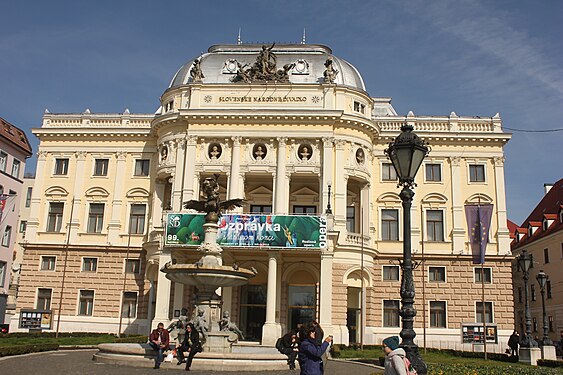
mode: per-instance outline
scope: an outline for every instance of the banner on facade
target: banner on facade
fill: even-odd
[[[299,248],[318,249],[327,247],[327,232],[326,217],[320,216],[274,215],[252,214],[227,214],[220,217],[218,224],[217,244],[224,247],[257,247],[280,248]],[[165,245],[199,245],[203,242],[204,234],[203,225],[205,221],[204,214],[168,214],[165,241]]]
[[[473,264],[484,264],[485,260],[486,245],[488,241],[493,209],[493,204],[485,204],[483,205],[466,205],[465,208],[466,216],[469,232],[469,237],[473,258]]]

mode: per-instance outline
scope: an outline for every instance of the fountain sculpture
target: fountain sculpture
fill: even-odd
[[[221,311],[222,299],[215,291],[220,287],[231,287],[245,285],[250,278],[256,275],[256,271],[238,267],[237,265],[229,266],[223,264],[222,249],[217,243],[218,221],[222,211],[242,206],[243,199],[233,199],[225,201],[219,201],[219,186],[217,181],[219,174],[202,180],[201,187],[206,199],[201,201],[191,200],[185,203],[183,207],[206,213],[204,228],[204,240],[198,249],[203,255],[195,264],[174,263],[169,262],[160,269],[165,273],[167,278],[175,282],[188,285],[196,286],[198,290],[196,303],[198,313],[207,323],[207,329],[203,338],[205,342],[204,351],[227,353],[231,351],[231,342],[229,338],[230,332],[220,330],[219,323],[221,319]]]

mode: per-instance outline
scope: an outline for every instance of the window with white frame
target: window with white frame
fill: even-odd
[[[144,204],[131,204],[130,221],[130,234],[143,234],[144,232],[145,223],[146,205]]]
[[[491,283],[492,281],[492,271],[490,267],[484,267],[483,269],[479,268],[474,268],[475,282],[478,283],[482,283],[484,280],[484,283]]]
[[[16,178],[19,178],[21,162],[19,160],[15,159],[13,160],[12,169],[12,176]]]
[[[491,302],[485,302],[485,323],[493,323],[493,303]],[[483,323],[483,302],[476,302],[476,320],[474,320],[478,323]]]
[[[441,170],[441,164],[433,163],[427,163],[425,166],[425,175],[426,181],[433,182],[440,182],[442,181]]]
[[[346,209],[346,228],[348,232],[354,233],[356,232],[355,223],[355,210],[356,212],[355,206],[347,206]]]
[[[137,307],[137,293],[135,292],[123,292],[122,307],[122,317],[127,318],[134,318],[136,317]]]
[[[426,210],[427,232],[427,237],[428,241],[444,241],[444,229],[443,210]]]
[[[87,233],[101,233],[103,228],[103,220],[105,204],[101,203],[91,203],[89,209],[88,224]]]
[[[139,159],[135,161],[135,168],[134,175],[137,176],[149,176],[150,163],[150,159]]]
[[[400,301],[398,300],[383,300],[383,327],[399,327],[399,309],[400,309],[399,305]]]
[[[446,328],[447,321],[446,308],[446,301],[430,301],[430,327],[435,328]]]
[[[445,282],[446,280],[446,268],[442,266],[430,266],[428,270],[428,278],[429,282]]]
[[[6,272],[7,263],[5,262],[0,261],[0,287],[4,287],[5,285]]]
[[[5,247],[9,247],[10,245],[10,243],[12,228],[11,226],[7,225],[3,233],[2,238],[1,245]]]
[[[55,270],[56,258],[55,256],[41,256],[40,270],[45,271],[51,271]]]
[[[0,171],[4,172],[6,171],[8,156],[8,154],[2,151],[0,151]]]
[[[21,219],[19,229],[19,233],[21,233],[23,238],[25,238],[25,234],[27,227],[27,221]]]
[[[125,271],[126,273],[139,274],[141,266],[140,261],[139,259],[126,259],[125,267]]]
[[[395,181],[397,180],[397,176],[395,168],[394,168],[392,163],[383,163],[381,164],[382,172],[382,181]]]
[[[82,271],[87,272],[96,272],[97,270],[97,266],[98,258],[92,257],[85,257],[83,258],[82,267]]]
[[[88,316],[92,316],[93,312],[94,298],[94,290],[80,290],[79,294],[79,298],[78,315]]]
[[[28,187],[27,189],[26,196],[25,207],[28,208],[29,208],[31,204],[32,192],[33,188],[32,187]]]
[[[55,167],[54,174],[57,175],[67,175],[68,171],[69,159],[67,158],[58,158],[56,159],[55,160]]]
[[[60,232],[62,226],[64,203],[60,202],[51,202],[49,205],[49,209],[47,221],[47,229],[46,227],[47,232]]]
[[[386,281],[399,281],[399,266],[395,265],[384,265],[383,268],[383,280]]]
[[[36,307],[39,310],[51,310],[52,289],[48,288],[39,288],[37,292],[37,296]]]
[[[481,164],[470,164],[469,167],[469,181],[472,182],[485,182],[485,165]]]
[[[95,159],[94,172],[94,176],[107,176],[108,173],[109,159]]]
[[[399,211],[396,209],[383,209],[381,212],[381,239],[384,241],[399,241],[399,223],[398,219],[399,215]]]

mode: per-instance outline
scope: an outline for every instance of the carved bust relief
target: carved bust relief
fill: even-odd
[[[359,165],[363,165],[365,162],[365,154],[362,148],[358,148],[356,152],[355,158],[356,156],[356,161]]]
[[[263,160],[266,156],[267,152],[267,150],[266,146],[262,143],[256,143],[253,148],[252,155],[255,160],[259,161]]]
[[[161,162],[166,162],[168,157],[168,147],[166,146],[162,146],[160,154],[161,158]]]
[[[209,145],[208,150],[208,156],[210,160],[216,160],[220,158],[222,154],[222,148],[220,144],[217,143],[213,143]]]
[[[311,159],[312,155],[312,149],[311,145],[307,144],[303,144],[299,146],[298,151],[298,156],[301,161],[307,161]]]

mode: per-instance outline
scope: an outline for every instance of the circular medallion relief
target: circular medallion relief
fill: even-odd
[[[266,157],[267,151],[267,150],[266,146],[262,143],[256,143],[253,148],[252,155],[254,159],[258,161],[262,160]]]
[[[312,149],[311,145],[307,144],[303,144],[299,146],[298,151],[298,156],[300,160],[305,161],[310,160],[312,156]]]
[[[357,163],[360,165],[363,165],[365,162],[365,154],[362,148],[358,148],[355,155]]]
[[[160,153],[162,163],[163,162],[165,162],[167,160],[168,156],[168,147],[166,146],[162,146]]]
[[[222,148],[220,144],[216,143],[213,143],[209,145],[208,150],[208,155],[211,160],[216,160],[220,158],[222,153]]]

